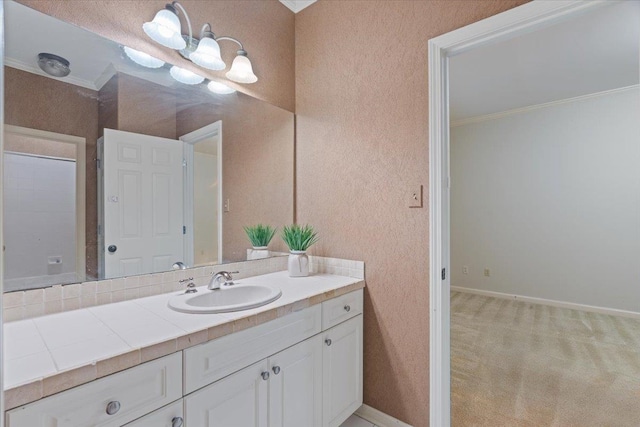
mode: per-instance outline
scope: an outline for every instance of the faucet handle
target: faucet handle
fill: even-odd
[[[194,279],[193,277],[189,278],[179,280],[179,283],[183,283],[191,281],[195,280]]]

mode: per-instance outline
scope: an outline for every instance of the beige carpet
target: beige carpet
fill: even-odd
[[[451,292],[451,353],[452,427],[481,426],[566,426],[587,427],[591,426],[640,427],[640,320],[474,295],[469,293]]]

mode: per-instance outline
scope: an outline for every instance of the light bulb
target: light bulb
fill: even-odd
[[[208,37],[204,37],[200,41],[195,51],[189,55],[189,59],[199,66],[212,70],[222,70],[226,68],[226,65],[222,59],[220,53],[220,48],[218,42],[212,38]]]
[[[170,70],[170,75],[177,81],[184,84],[193,85],[201,83],[204,81],[204,77],[198,75],[190,71],[176,66],[172,66]]]
[[[207,86],[210,91],[217,94],[231,94],[236,92],[236,90],[222,83],[217,82],[213,81],[210,81]]]
[[[165,62],[143,52],[133,49],[129,47],[125,46],[123,49],[128,58],[137,64],[149,68],[159,68],[163,66]]]
[[[152,21],[143,24],[143,29],[148,36],[161,45],[174,49],[183,49],[186,47],[186,43],[181,34],[181,28],[180,21],[176,13],[169,9],[163,9],[157,13]]]
[[[233,61],[231,69],[226,74],[227,78],[233,81],[240,83],[255,83],[258,79],[253,72],[251,63],[246,54],[239,53]]]

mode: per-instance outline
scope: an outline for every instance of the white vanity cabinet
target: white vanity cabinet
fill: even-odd
[[[339,427],[362,403],[362,306],[363,290],[358,290],[270,321],[184,350],[9,411],[6,415],[7,427],[269,427]]]

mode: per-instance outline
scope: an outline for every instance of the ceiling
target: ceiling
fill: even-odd
[[[318,0],[280,0],[280,2],[295,13],[297,13],[317,1]]]
[[[463,53],[450,59],[450,90],[451,120],[456,121],[595,93],[638,84],[640,80],[640,1],[625,1],[604,6],[575,18],[504,41],[499,42]]]

